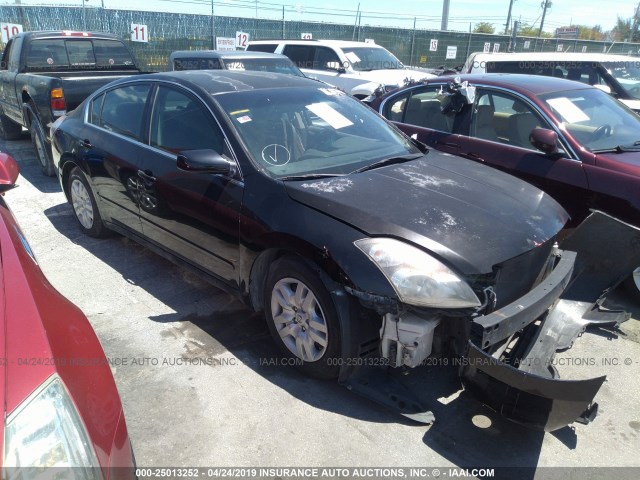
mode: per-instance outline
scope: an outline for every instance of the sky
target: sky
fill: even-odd
[[[418,29],[440,29],[444,0],[404,0],[393,4],[387,0],[267,0],[263,1],[249,0],[213,0],[215,15],[282,19],[284,6],[285,20],[302,20],[354,24],[357,12],[360,8],[362,25],[390,26],[412,28],[415,20]],[[598,24],[606,31],[614,27],[618,16],[626,19],[632,17],[639,2],[610,0],[605,4],[600,0],[554,0],[546,15],[544,30],[553,33],[555,28],[577,24],[592,26]],[[510,0],[493,0],[469,1],[450,0],[448,30],[467,31],[479,22],[493,23],[498,34],[504,31]],[[85,0],[86,8],[99,7],[135,10],[166,11],[200,14],[211,14],[212,0]],[[539,27],[542,13],[541,0],[514,0],[511,19]],[[82,6],[83,0],[0,0],[0,6],[20,2],[24,5],[42,5],[46,4]]]

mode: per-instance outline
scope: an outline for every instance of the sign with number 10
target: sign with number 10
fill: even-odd
[[[2,42],[6,44],[12,37],[22,32],[23,32],[23,26],[19,24],[4,23],[0,23],[0,26]]]

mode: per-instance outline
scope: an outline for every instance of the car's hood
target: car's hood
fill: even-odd
[[[614,152],[602,152],[596,154],[596,164],[600,167],[625,173],[636,176],[640,174],[640,150],[636,151]]]
[[[477,163],[432,150],[420,159],[347,176],[316,180],[286,182],[286,188],[291,198],[343,221],[364,232],[363,236],[389,236],[403,239],[421,246],[444,259],[464,274],[489,273],[494,265],[528,251],[553,237],[564,225],[569,217],[559,204],[540,190],[516,178]]]

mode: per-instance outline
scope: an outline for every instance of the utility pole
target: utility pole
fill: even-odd
[[[449,12],[450,0],[443,0],[442,20],[441,21],[441,30],[448,30],[448,24]]]
[[[510,0],[508,11],[507,21],[506,21],[504,34],[506,35],[508,32],[509,27],[511,22],[512,9],[514,1],[515,0]]]
[[[549,0],[542,0],[544,1],[540,4],[543,9],[542,17],[540,26],[538,34],[538,37],[540,37],[542,33],[547,9],[551,7],[553,3]]]
[[[214,6],[214,2],[215,1],[211,0],[211,37],[212,47],[211,45],[212,50],[216,50],[215,29],[215,25]]]

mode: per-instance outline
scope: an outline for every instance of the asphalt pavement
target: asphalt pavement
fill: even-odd
[[[584,378],[606,374],[608,378],[596,398],[600,406],[599,415],[591,425],[577,424],[547,435],[512,424],[460,391],[459,385],[436,376],[423,387],[433,391],[434,425],[428,426],[412,422],[336,384],[309,379],[283,361],[269,335],[264,319],[225,293],[126,238],[117,235],[101,240],[82,235],[56,179],[41,175],[31,144],[26,134],[23,140],[0,143],[0,150],[14,155],[21,169],[18,187],[5,195],[45,274],[56,288],[85,312],[96,332],[113,367],[138,465],[160,467],[228,466],[399,467],[513,466],[540,467],[521,478],[544,478],[545,467],[640,467],[640,306],[621,288],[610,294],[609,303],[627,308],[634,316],[616,332],[599,331],[585,333],[570,351],[560,354],[562,378]]]

